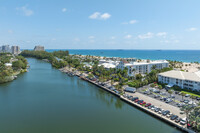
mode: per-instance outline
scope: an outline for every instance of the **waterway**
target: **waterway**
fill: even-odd
[[[0,132],[3,133],[179,133],[182,132],[169,125],[137,109],[122,101],[118,98],[96,86],[91,84],[76,77],[70,77],[56,69],[52,68],[50,64],[40,60],[29,58],[28,61],[30,66],[29,72],[19,75],[17,79],[12,82],[0,85]]]

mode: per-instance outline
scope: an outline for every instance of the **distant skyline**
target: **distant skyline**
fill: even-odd
[[[0,45],[19,45],[21,49],[33,49],[35,45],[41,45],[45,46],[45,49],[144,49],[165,49],[169,50],[176,49],[189,49],[200,50],[200,19],[199,15],[200,11],[200,0],[169,0],[165,1],[157,0],[116,0],[86,0],[82,1],[74,0],[59,0],[55,1],[43,0],[1,0],[0,3]]]

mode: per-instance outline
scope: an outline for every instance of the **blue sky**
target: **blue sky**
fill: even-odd
[[[36,45],[43,45],[48,49],[200,49],[200,19],[199,15],[200,11],[200,1],[198,0],[122,0],[54,0],[0,0],[0,45],[8,44],[11,45],[19,45],[22,49],[32,48]]]

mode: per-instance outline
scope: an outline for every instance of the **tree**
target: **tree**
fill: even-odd
[[[186,94],[187,93],[181,92],[182,99],[183,101],[183,98]]]
[[[181,108],[182,112],[183,110],[186,115],[187,123],[188,125],[188,121],[189,117],[188,115],[192,110],[193,108],[192,107],[187,105],[188,106],[184,106]]]
[[[196,97],[193,95],[190,96],[190,97],[192,100],[192,104],[193,106],[193,101]]]
[[[158,85],[158,87],[161,91],[162,88],[162,85]]]
[[[17,70],[24,68],[24,63],[20,60],[16,61],[15,60],[12,64],[12,67]]]
[[[174,92],[172,90],[168,90],[168,92],[170,95],[171,98],[171,94]]]

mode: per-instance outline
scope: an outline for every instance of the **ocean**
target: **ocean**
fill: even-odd
[[[161,60],[164,59],[169,60],[187,62],[200,62],[200,50],[96,50],[98,49],[92,50],[82,50],[68,49],[70,54],[74,54],[89,55],[101,56],[112,57],[117,57],[128,58],[128,57],[140,59]],[[68,50],[66,49],[47,49],[46,51],[50,52],[58,50]]]

